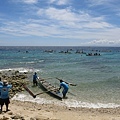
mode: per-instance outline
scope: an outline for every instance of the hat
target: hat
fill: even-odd
[[[7,80],[3,80],[3,84],[8,84]]]
[[[60,80],[60,82],[63,82],[63,80]]]

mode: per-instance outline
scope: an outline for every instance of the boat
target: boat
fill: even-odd
[[[48,93],[56,98],[57,98],[61,100],[63,99],[63,95],[62,94],[58,89],[59,88],[57,88],[49,83],[49,82],[41,78],[39,78],[38,83],[39,81],[39,85],[41,85],[46,91],[46,93]]]

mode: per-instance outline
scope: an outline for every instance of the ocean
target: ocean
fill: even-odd
[[[68,82],[78,85],[76,86],[70,86],[69,91],[67,94],[68,99],[65,99],[61,101],[53,97],[46,93],[39,95],[35,99],[30,96],[27,92],[23,92],[16,95],[11,99],[26,101],[36,102],[40,104],[47,103],[47,104],[52,103],[61,105],[65,105],[69,107],[80,107],[99,108],[103,107],[104,108],[112,108],[120,106],[120,47],[85,47],[79,46],[74,47],[70,46],[71,47],[63,46],[8,46],[0,46],[0,71],[17,70],[20,72],[30,72],[29,78],[30,82],[29,87],[35,94],[43,91],[40,87],[32,87],[32,76],[34,72],[37,72],[38,76],[47,80],[51,83],[57,87],[59,87],[59,82],[56,77]]]

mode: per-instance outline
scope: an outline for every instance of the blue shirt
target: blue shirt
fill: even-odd
[[[33,76],[33,80],[37,80],[37,75],[34,74]]]
[[[0,82],[0,86],[3,86],[3,82],[1,80]],[[0,90],[0,99],[1,97],[1,88]]]
[[[60,83],[60,87],[63,87],[65,89],[63,90],[68,90],[69,88],[68,84],[64,83],[66,82],[61,82],[63,83]]]
[[[0,87],[1,96],[0,97],[3,99],[9,98],[9,89],[13,86],[11,85],[3,86],[5,85],[1,86]]]
[[[1,82],[0,80],[0,86],[4,85],[3,84],[2,80]]]

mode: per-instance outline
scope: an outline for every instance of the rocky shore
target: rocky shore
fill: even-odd
[[[21,73],[18,71],[13,71],[9,70],[9,71],[0,72],[0,76],[2,81],[5,80],[7,80],[8,84],[12,84],[12,89],[10,91],[10,98],[12,98],[15,94],[19,92],[24,91],[24,88],[22,86],[25,84],[29,83],[28,77],[28,73],[25,72]]]

